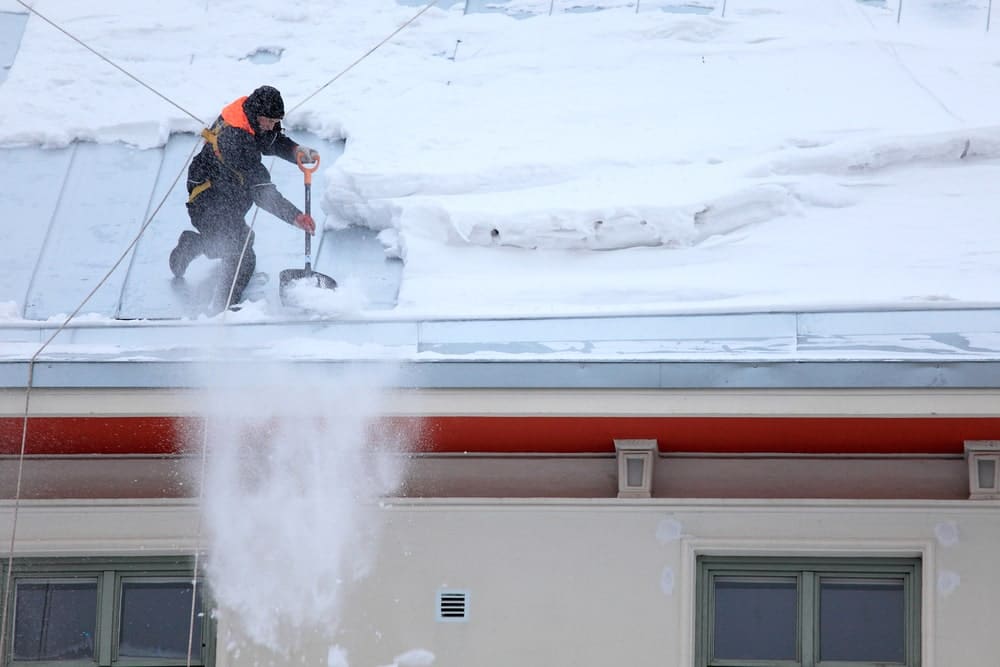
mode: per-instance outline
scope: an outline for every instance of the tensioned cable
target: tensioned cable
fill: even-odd
[[[289,113],[296,110],[325,89],[344,75],[407,27],[436,4],[438,0],[430,0],[427,5],[408,20],[350,64],[316,90],[290,109]]]
[[[131,79],[201,124],[205,125],[204,121],[199,118],[191,112],[181,106],[111,60],[91,47],[47,17],[43,15],[23,0],[15,0],[21,5],[27,9],[33,14],[50,25],[105,62],[118,70]]]
[[[920,80],[906,64],[892,43],[879,38],[877,29],[873,21],[860,5],[852,2],[853,8],[866,22],[871,29],[873,42],[882,50],[890,55],[896,64],[916,87],[920,89],[947,114],[963,126],[965,126],[965,120],[952,110],[939,96]],[[844,8],[844,4],[841,0],[841,7]],[[900,11],[902,6],[902,1],[900,0]]]
[[[245,258],[245,254],[249,246],[249,242],[252,235],[257,217],[260,210],[260,206],[256,206],[249,227],[249,231],[246,236],[241,250],[239,259],[236,266],[236,270],[232,279],[222,313],[222,321],[225,325],[226,314],[231,306],[237,280]],[[268,171],[272,170],[276,159],[272,157]]]
[[[426,5],[409,19],[372,47],[312,93],[290,108],[287,113],[291,113],[303,106],[314,97],[347,73],[415,21],[437,3],[438,0],[430,0]],[[226,302],[226,310],[229,308],[234,291],[239,269],[242,265],[249,240],[249,234],[241,252],[237,270],[232,282]],[[252,231],[258,208],[255,212],[250,227]]]
[[[185,667],[192,667],[193,659],[193,644],[196,619],[198,586],[198,575],[200,564],[202,521],[202,512],[198,510],[195,537],[195,541],[192,583],[192,596],[189,623],[189,629],[186,660]],[[197,508],[201,509],[203,503],[207,463],[208,441],[208,430],[209,424],[207,420],[203,424],[202,454],[199,478]]]
[[[18,516],[21,494],[28,427],[28,416],[30,412],[30,401],[34,378],[34,369],[38,357],[67,326],[93,296],[107,281],[131,252],[163,206],[184,173],[188,164],[201,144],[197,142],[164,196],[118,259],[75,309],[35,352],[28,361],[28,372],[22,421],[22,432],[16,478],[11,535],[5,577],[3,602],[0,608],[0,646],[4,646],[7,630],[8,608],[18,521]]]
[[[198,511],[197,518],[195,536],[192,585],[192,596],[190,612],[187,651],[185,667],[192,667],[193,661],[193,645],[197,612],[198,574],[200,566],[202,527],[203,521],[202,512]],[[225,324],[226,316],[232,301],[236,283],[254,227],[260,208],[256,206],[251,221],[228,293],[222,315],[222,323]],[[199,477],[197,507],[201,509],[203,501],[207,467],[209,423],[207,419],[203,426],[200,469]],[[273,168],[274,157],[269,167]]]
[[[22,433],[16,479],[12,526],[4,588],[4,598],[0,612],[0,647],[6,641],[8,603],[10,596],[15,543],[26,446],[31,393],[34,379],[34,368],[38,357],[68,325],[117,269],[135,246],[170,195],[200,144],[196,143],[190,154],[162,200],[118,259],[95,286],[54,332],[34,353],[29,360],[23,417]],[[27,10],[117,70],[201,124],[205,125],[204,121],[91,47],[22,0],[16,0]],[[293,112],[335,82],[403,30],[436,4],[437,0],[431,0],[422,9],[311,94],[290,109]],[[191,666],[197,593],[197,572],[200,549],[201,520],[199,516],[195,549],[194,576],[192,580],[192,600],[188,644],[187,667]],[[201,475],[199,486],[199,505],[203,493],[207,456],[207,424],[204,435]],[[242,264],[251,237],[247,234],[227,300],[227,310],[235,288],[236,276]],[[256,210],[252,222],[256,221]]]
[[[426,5],[409,19],[355,60],[312,93],[293,106],[287,111],[286,115],[295,111],[347,73],[415,21],[437,3],[438,0],[430,0]],[[225,320],[225,313],[231,304],[239,269],[242,265],[249,242],[250,235],[248,234],[242,249],[237,267],[237,271],[234,275],[226,301],[222,319]],[[252,231],[259,207],[255,212],[250,227]]]
[[[286,111],[286,115],[295,111],[347,73],[411,24],[436,4],[438,0],[431,0],[421,10],[372,47],[312,93]],[[222,319],[225,320],[225,313],[229,308],[235,290],[235,286],[239,273],[239,269],[242,265],[249,242],[250,235],[248,234],[243,246],[237,266],[237,271],[234,275],[226,301]],[[259,207],[254,213],[250,227],[252,231]]]
[[[197,516],[194,545],[194,558],[192,568],[192,595],[190,611],[188,639],[185,667],[192,667],[193,661],[193,645],[197,612],[198,576],[200,565],[202,529],[203,520],[202,512],[198,511]],[[222,323],[225,324],[226,315],[229,311],[235,288],[237,277],[241,268],[258,213],[260,209],[256,206],[249,228],[249,232],[246,236],[222,313]],[[208,453],[208,439],[209,421],[204,420],[201,447],[202,452],[199,477],[197,507],[201,508],[203,503]]]
[[[195,537],[191,603],[186,661],[186,667],[192,667],[193,642],[197,611],[198,575],[201,549],[202,518],[199,512]],[[314,92],[290,109],[289,113],[301,107],[309,100],[344,75],[409,25],[436,3],[437,0],[432,0],[425,7],[389,35],[374,46]],[[256,206],[245,238],[222,312],[222,321],[224,325],[232,301],[236,284],[249,244],[260,208]],[[203,426],[202,455],[200,470],[198,506],[202,506],[207,466],[208,438],[208,422]],[[275,163],[272,157],[271,169]],[[0,636],[0,645],[2,645],[2,636]]]
[[[241,249],[240,255],[238,260],[222,311],[222,323],[225,324],[226,313],[229,312],[235,290],[235,286],[238,280],[245,256],[253,231],[259,207],[258,206],[255,210]],[[254,277],[251,275],[250,280]]]
[[[163,198],[140,228],[138,233],[107,272],[56,330],[34,353],[28,361],[28,373],[22,422],[22,434],[17,468],[11,534],[3,591],[4,596],[0,611],[0,646],[5,646],[14,554],[16,540],[26,447],[31,395],[33,386],[35,365],[39,356],[68,325],[117,269],[133,249],[168,199],[200,145],[199,141],[194,146]],[[66,30],[22,0],[16,0],[27,10],[108,64],[204,126],[204,121],[194,114],[155,89]],[[193,636],[194,605],[196,598],[196,588],[192,589],[192,624],[190,630]],[[190,666],[190,645],[192,640],[189,636],[188,666]]]
[[[426,6],[382,40],[371,48],[311,94],[289,109],[288,113],[294,112],[360,63],[436,4],[437,0],[431,0]],[[192,597],[189,624],[188,646],[186,660],[186,667],[192,667],[193,640],[196,617],[197,577],[201,548],[202,519],[199,513],[196,531],[194,554],[194,576],[192,580]],[[224,325],[230,307],[238,278],[260,208],[256,206],[229,289],[222,314],[222,320]],[[198,506],[200,507],[203,499],[207,464],[208,438],[208,423],[206,422],[203,429],[202,455],[199,488]],[[271,165],[272,169],[275,161],[272,157]]]

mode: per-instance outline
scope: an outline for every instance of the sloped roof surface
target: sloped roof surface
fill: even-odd
[[[348,361],[363,359],[460,363],[418,373],[411,382],[432,386],[786,386],[997,386],[993,369],[1000,358],[1000,312],[988,303],[942,303],[942,307],[807,309],[748,310],[625,316],[428,319],[393,314],[401,284],[402,261],[387,258],[374,229],[353,227],[322,232],[312,244],[315,270],[361,285],[366,305],[364,316],[319,317],[309,313],[259,321],[231,315],[224,323],[226,348],[255,358]],[[134,384],[135,372],[155,384],[154,363],[209,359],[218,351],[218,323],[198,320],[200,297],[214,282],[214,263],[196,260],[183,286],[173,280],[165,261],[180,231],[188,227],[182,169],[201,139],[179,132],[159,148],[139,149],[121,144],[72,143],[65,147],[16,146],[0,149],[0,176],[5,192],[0,208],[5,240],[0,246],[0,302],[11,301],[17,308],[0,326],[2,386],[23,384],[22,362],[58,332],[39,359],[64,366],[66,375],[45,379],[49,384]],[[301,235],[264,213],[254,220],[258,269],[272,277],[265,289],[273,299],[279,270],[302,265]],[[27,15],[0,12],[0,78],[14,58]],[[504,12],[517,18],[546,14],[554,4],[468,1],[465,12]],[[284,195],[301,205],[303,177],[293,165],[278,163],[271,174]],[[61,330],[65,319],[96,286],[149,219],[148,229],[82,311],[85,315]],[[293,130],[295,139],[320,149],[328,168],[344,150],[344,143]],[[614,364],[555,376],[546,362]],[[658,9],[701,14],[711,5],[659,2]],[[666,372],[654,362],[688,363],[683,372]],[[858,362],[854,370],[831,373],[831,363]],[[560,12],[600,10],[591,3],[566,6]],[[505,371],[497,362],[543,363]],[[136,372],[111,371],[119,361],[130,361]],[[651,362],[644,369],[629,362]]]
[[[7,71],[13,62],[28,17],[27,13],[21,13],[0,11],[0,84],[6,77]]]
[[[215,282],[214,263],[205,260],[194,263],[184,285],[175,284],[165,261],[182,230],[190,227],[184,205],[186,197],[182,169],[201,139],[188,135],[174,135],[163,149],[139,150],[125,146],[76,143],[61,149],[16,148],[0,149],[0,178],[11,193],[0,206],[0,215],[9,222],[10,236],[0,250],[0,263],[9,268],[0,274],[0,294],[11,296],[23,307],[20,315],[29,320],[44,320],[72,312],[104,276],[150,217],[152,222],[122,265],[88,302],[84,312],[116,319],[166,319],[198,316],[197,305],[208,299],[192,300],[188,291],[204,291]],[[399,260],[386,260],[371,231],[357,229],[340,232],[328,231],[314,241],[313,264],[317,271],[360,276],[372,307],[392,307],[398,286]],[[283,268],[302,268],[302,235],[266,214],[255,217],[257,269],[275,277]],[[303,190],[302,174],[293,166],[283,162],[272,167],[272,176],[280,190],[302,206]],[[330,162],[342,151],[342,142],[327,142],[306,133],[296,133],[298,141],[317,147]]]

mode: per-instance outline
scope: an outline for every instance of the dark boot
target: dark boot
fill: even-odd
[[[176,247],[171,251],[169,258],[169,266],[174,275],[178,278],[183,277],[190,263],[196,258],[202,254],[201,245],[201,236],[196,232],[188,230],[182,232],[179,237]]]

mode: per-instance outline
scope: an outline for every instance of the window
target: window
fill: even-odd
[[[202,580],[193,583],[191,559],[167,558],[126,559],[18,559],[14,563],[8,600],[6,664],[11,667],[29,667],[85,665],[89,667],[167,667],[179,665],[210,667],[214,654],[212,622],[205,608],[205,593]],[[195,622],[191,624],[193,594]],[[192,657],[188,663],[189,640]]]
[[[894,665],[920,666],[920,559],[715,557],[702,555],[698,560],[697,605],[697,666],[814,667]]]

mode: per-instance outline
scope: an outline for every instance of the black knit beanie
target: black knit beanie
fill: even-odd
[[[281,119],[285,114],[283,100],[280,93],[276,88],[266,85],[258,88],[249,95],[243,105],[244,110],[250,119],[255,120],[257,116],[264,116],[268,118]]]

